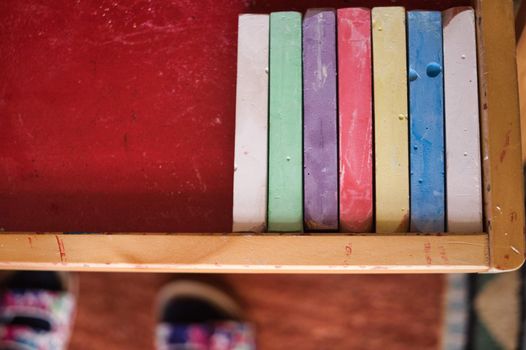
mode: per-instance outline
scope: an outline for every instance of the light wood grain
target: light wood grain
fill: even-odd
[[[412,272],[483,271],[488,268],[487,245],[487,235],[477,234],[458,236],[362,236],[327,235],[309,236],[305,235],[285,236],[239,235],[204,235],[176,234],[170,235],[148,234],[97,234],[91,235],[18,233],[20,234],[0,234],[0,268],[5,269],[104,270],[186,272],[262,272],[270,273],[297,272],[306,273],[371,273]]]
[[[522,170],[519,107],[517,85],[516,53],[513,8],[511,0],[477,0],[477,40],[479,57],[479,90],[481,109],[482,153],[484,200],[486,228],[489,234],[490,248],[490,262],[493,271],[503,271],[515,269],[524,263],[524,191]]]

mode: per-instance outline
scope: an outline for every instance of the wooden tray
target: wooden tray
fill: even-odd
[[[67,4],[63,8],[19,7],[15,1],[0,5],[3,26],[16,25],[0,38],[0,49],[10,53],[0,72],[7,82],[0,113],[9,122],[0,125],[1,153],[0,226],[6,229],[0,236],[0,269],[36,269],[122,271],[359,273],[385,272],[496,272],[517,269],[524,261],[524,202],[512,0],[476,0],[471,4],[476,8],[481,109],[485,231],[462,235],[435,234],[423,235],[242,235],[227,233],[198,233],[228,231],[231,224],[235,57],[236,22],[238,13],[315,7],[315,1],[296,2],[256,1],[251,5],[214,2],[180,2],[187,12],[167,11],[151,20],[148,16],[158,8],[75,8]],[[175,90],[162,90],[174,94],[177,118],[149,129],[140,128],[119,135],[125,149],[112,155],[111,130],[128,130],[142,117],[141,110],[150,110],[150,118],[160,118],[172,105],[157,105],[154,96],[166,81],[176,81]],[[174,18],[202,32],[198,52],[191,42],[173,42],[171,35],[182,35],[169,21]],[[413,8],[443,9],[470,1],[400,1],[394,3]],[[64,36],[39,48],[38,36],[50,34],[39,32],[45,21]],[[327,1],[328,7],[392,5],[392,1]],[[163,143],[167,139],[160,125],[187,139],[183,148]],[[160,58],[183,53],[186,60],[170,71]],[[136,49],[149,54],[152,62],[141,62],[140,67],[133,66],[131,56]],[[54,104],[57,112],[44,114],[50,121],[24,117]],[[145,12],[142,23],[125,22],[127,11]],[[201,20],[226,21],[214,37],[209,37],[216,29]],[[95,108],[76,100],[80,95],[99,99]],[[36,172],[45,168],[42,159],[55,164],[42,180]],[[10,90],[22,86],[19,79],[25,79],[27,91],[23,98]],[[45,140],[41,128],[61,120],[58,136],[50,125]],[[153,177],[159,184],[136,182],[136,174]],[[160,151],[151,157],[134,148],[140,139],[144,149]],[[97,30],[115,34],[106,41],[92,34]],[[192,61],[201,64],[213,60],[206,68],[196,73]],[[74,111],[78,107],[90,109],[91,119]],[[65,84],[39,85],[38,77]],[[60,155],[52,154],[54,142],[62,142]],[[24,146],[37,154],[36,160],[23,159],[28,153]],[[85,51],[74,39],[75,35],[86,40]],[[158,171],[141,157],[157,160]],[[57,59],[63,62],[60,70],[48,64]],[[77,132],[78,144],[68,136],[68,130]],[[27,22],[15,19],[33,10]],[[223,84],[209,81],[210,74],[216,74]],[[71,45],[77,50],[74,57],[63,45]],[[69,66],[71,77],[53,77],[66,71]],[[167,168],[174,171],[176,182],[171,182]],[[79,229],[96,233],[63,233]],[[124,114],[128,105],[139,110]],[[131,31],[118,34],[118,25]],[[15,34],[22,29],[29,35],[21,37]],[[24,134],[9,134],[13,130],[25,130]],[[74,87],[75,83],[83,86],[82,94]],[[93,23],[91,16],[97,16],[101,22]],[[191,233],[163,233],[168,230]],[[148,33],[155,39],[143,40]],[[64,119],[70,113],[78,118]],[[54,141],[62,132],[65,138]],[[23,144],[33,139],[36,145]],[[45,19],[52,12],[52,21]],[[185,163],[189,170],[180,170]]]

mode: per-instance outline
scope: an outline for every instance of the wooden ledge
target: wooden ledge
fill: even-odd
[[[347,236],[343,235],[238,235],[216,234],[123,234],[1,233],[0,238],[0,269],[36,269],[92,271],[199,272],[244,273],[433,273],[456,272],[480,272],[489,271],[488,234],[450,235]]]

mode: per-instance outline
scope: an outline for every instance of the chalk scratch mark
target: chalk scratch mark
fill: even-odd
[[[192,163],[193,165],[194,171],[196,178],[198,181],[201,188],[202,192],[206,192],[207,190],[207,185],[205,181],[204,182],[199,169],[198,167],[197,167],[194,159],[192,159]]]

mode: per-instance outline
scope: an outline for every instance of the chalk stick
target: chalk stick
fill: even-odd
[[[266,228],[267,194],[268,106],[268,65],[269,43],[269,16],[260,14],[244,14],[239,16],[236,99],[235,156],[233,204],[233,232],[263,232]]]
[[[447,197],[447,228],[449,232],[465,233],[472,232],[482,232],[483,228],[482,203],[482,191],[479,119],[477,63],[477,56],[474,12],[472,8],[461,7],[447,10],[443,14],[444,64],[445,98],[446,155]]]
[[[346,8],[337,10],[338,42],[339,121],[339,206],[340,232],[368,232],[372,231],[373,211],[372,125],[372,77],[371,54],[371,10],[363,8]]]
[[[303,230],[303,181],[302,100],[302,29],[301,14],[297,12],[275,12],[270,15],[270,77],[269,142],[268,227],[270,232],[299,232]]]
[[[334,9],[309,9],[306,13],[303,23],[303,57],[304,139],[304,226],[309,231],[338,229],[338,195],[337,96],[336,63],[336,17]]]
[[[408,126],[406,44],[405,11],[403,7],[377,7],[372,10],[374,104],[375,114],[374,120],[375,140],[376,232],[382,233],[407,232],[409,225],[409,173],[408,150]]]
[[[410,11],[407,13],[408,29],[409,84],[410,156],[410,231],[415,232],[445,232],[445,201],[444,194],[445,190],[444,139],[444,119],[442,27],[441,11]]]

